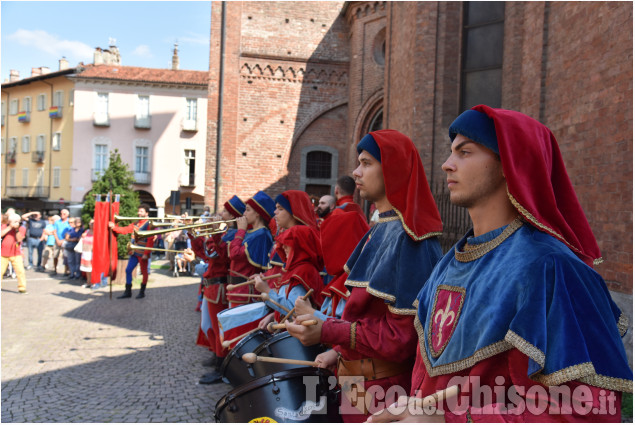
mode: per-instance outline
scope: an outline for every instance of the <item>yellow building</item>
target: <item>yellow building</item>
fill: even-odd
[[[11,80],[1,85],[2,119],[1,137],[2,147],[2,208],[15,207],[23,212],[35,210],[44,211],[58,210],[67,206],[71,197],[72,179],[73,123],[74,83],[66,77],[76,72],[76,68],[68,68],[66,61],[62,59],[59,71],[49,72],[48,68],[33,68],[31,77],[20,80],[13,73]]]

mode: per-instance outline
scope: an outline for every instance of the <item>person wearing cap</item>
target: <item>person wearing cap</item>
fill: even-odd
[[[280,314],[286,315],[275,303],[282,305],[288,309],[292,309],[296,298],[303,296],[311,287],[317,295],[312,295],[311,299],[315,302],[320,298],[321,282],[316,282],[313,270],[314,266],[318,268],[317,279],[323,262],[321,250],[319,246],[319,235],[317,231],[317,221],[309,195],[305,192],[297,190],[288,190],[277,196],[274,201],[276,206],[274,215],[277,232],[274,244],[270,253],[269,268],[266,272],[252,277],[256,280],[255,290],[268,293],[272,302],[266,303],[275,311],[264,318],[258,325],[264,330],[271,321],[280,319]],[[296,254],[290,257],[286,254],[283,247],[286,243],[289,249],[293,248]],[[298,225],[307,228],[293,233],[293,237],[287,232]],[[261,278],[278,273],[283,275],[279,278],[273,278],[265,281]],[[286,264],[286,258],[293,258],[296,264]]]
[[[428,410],[429,416],[402,408],[385,411],[372,418],[371,422],[444,420],[448,421],[523,422],[620,422],[621,391],[632,392],[632,375],[621,338],[629,322],[613,302],[603,278],[591,268],[601,259],[599,249],[567,174],[556,140],[547,127],[522,113],[479,105],[461,114],[450,126],[451,154],[441,168],[446,172],[451,203],[468,209],[474,227],[442,259],[417,297],[415,325],[419,336],[417,358],[413,374],[410,402],[455,384],[459,384],[460,395]],[[495,389],[493,397],[470,397],[473,393],[491,392]]]
[[[417,149],[409,138],[396,130],[379,130],[366,135],[357,146],[359,165],[353,174],[362,198],[374,203],[380,212],[380,223],[372,228],[361,240],[346,263],[345,270],[349,273],[345,285],[350,291],[341,319],[330,318],[308,327],[289,323],[286,329],[307,346],[318,342],[333,345],[333,350],[320,354],[316,359],[320,367],[337,367],[338,376],[344,388],[340,410],[345,421],[362,421],[383,402],[385,393],[396,395],[388,389],[396,385],[408,390],[416,352],[417,338],[413,323],[415,311],[412,304],[442,253],[437,236],[441,234],[442,225],[439,213],[429,188]],[[310,315],[297,315],[296,323],[314,318]],[[351,379],[358,383],[357,392],[350,393]]]
[[[350,292],[345,285],[348,275],[344,268],[346,262],[359,242],[369,230],[369,226],[363,216],[354,211],[345,211],[339,208],[323,222],[320,228],[320,240],[326,272],[331,279],[321,291],[324,300],[319,310],[314,309],[309,300],[296,299],[294,307],[297,315],[308,314],[313,315],[324,321],[330,317],[341,318]]]
[[[142,280],[140,290],[135,298],[140,299],[144,298],[148,279],[148,260],[152,251],[142,249],[136,249],[131,252],[126,269],[126,281],[124,293],[116,298],[121,299],[132,298],[132,273],[138,264],[142,275]],[[151,223],[149,219],[149,204],[143,203],[139,205],[137,212],[141,219],[135,223],[132,223],[126,226],[118,226],[112,221],[107,224],[114,234],[129,234],[138,231],[147,231],[151,229]],[[133,236],[130,243],[147,248],[152,248],[154,243],[154,236],[142,237],[144,236]]]
[[[273,238],[267,225],[273,216],[275,208],[275,204],[272,198],[263,191],[258,191],[253,197],[247,200],[243,216],[237,219],[237,230],[229,246],[230,268],[229,283],[236,284],[246,281],[251,276],[266,270],[268,266],[269,254],[273,245]],[[250,303],[250,297],[238,296],[231,296],[235,293],[253,293],[253,285],[247,285],[228,291],[227,297],[231,307],[241,304]]]
[[[263,293],[267,293],[269,298],[265,303],[275,311],[274,319],[277,323],[293,308],[296,300],[307,294],[308,290],[313,290],[310,298],[316,305],[320,304],[323,298],[321,294],[323,286],[319,271],[323,268],[322,254],[319,244],[319,235],[315,229],[304,225],[294,225],[280,234],[276,240],[275,246],[278,254],[284,263],[281,277],[272,285],[260,279],[256,280],[255,289]],[[264,328],[270,322],[264,319],[260,322],[259,327]],[[286,307],[286,311],[278,306]]]
[[[215,370],[202,376],[198,384],[212,384],[221,380],[220,368],[228,352],[227,348],[222,346],[217,315],[228,306],[225,292],[230,266],[228,247],[237,230],[234,220],[242,216],[245,210],[245,204],[235,195],[223,204],[223,209],[220,214],[210,215],[211,221],[227,221],[227,231],[222,234],[218,233],[208,236],[202,236],[196,237],[189,235],[192,240],[192,250],[196,256],[203,259],[208,265],[207,269],[202,276],[203,292],[203,301],[201,305],[201,319],[196,344],[207,348],[212,352],[212,357],[203,363],[204,366],[214,367]],[[219,229],[220,223],[210,225],[214,229]]]

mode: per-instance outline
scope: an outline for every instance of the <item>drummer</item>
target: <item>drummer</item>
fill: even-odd
[[[227,353],[227,349],[222,346],[218,323],[217,314],[228,306],[225,293],[225,289],[230,262],[228,252],[226,239],[232,240],[236,232],[235,223],[231,221],[239,217],[244,213],[245,205],[237,196],[234,196],[226,202],[220,215],[216,214],[212,216],[211,221],[226,221],[227,229],[224,235],[217,233],[208,237],[202,236],[194,238],[190,235],[192,239],[192,249],[197,256],[204,259],[208,266],[202,277],[204,287],[203,296],[204,302],[202,309],[197,345],[207,346],[212,353],[212,357],[202,365],[216,368],[213,372],[206,374],[199,380],[199,384],[210,384],[220,381],[221,377],[219,369]],[[220,223],[211,226],[216,230],[220,227]]]
[[[268,257],[273,244],[273,238],[267,225],[273,216],[275,208],[275,204],[272,198],[262,191],[258,191],[253,197],[246,201],[245,211],[242,217],[237,219],[237,230],[233,239],[229,244],[229,256],[230,260],[229,283],[236,284],[246,281],[250,276],[265,271],[268,267]],[[231,307],[251,302],[249,297],[233,297],[232,293],[251,293],[251,284],[228,291],[227,298]]]
[[[345,270],[350,272],[345,284],[351,291],[341,319],[330,318],[313,326],[287,323],[287,331],[307,346],[319,343],[332,344],[335,349],[317,356],[316,361],[324,368],[337,367],[340,381],[363,379],[356,395],[342,393],[342,413],[345,421],[362,421],[383,405],[397,400],[384,400],[386,391],[397,385],[408,391],[417,347],[417,334],[414,327],[414,299],[443,252],[436,237],[442,230],[441,219],[429,188],[417,149],[408,137],[394,130],[379,130],[366,135],[357,146],[359,166],[353,173],[362,198],[374,203],[380,213],[380,220],[361,240],[346,263]],[[295,323],[315,318],[308,315],[298,315]]]
[[[344,268],[346,262],[359,242],[369,229],[368,225],[364,217],[355,211],[345,211],[338,209],[330,214],[320,227],[320,239],[325,266],[327,273],[333,277],[327,286],[321,292],[324,298],[321,308],[315,311],[309,300],[295,299],[296,315],[311,314],[324,321],[330,317],[341,318],[346,301],[351,293],[344,285],[348,275]]]
[[[282,276],[272,289],[266,282],[261,279],[256,280],[255,288],[262,293],[266,293],[273,302],[265,301],[267,305],[275,310],[275,320],[279,322],[282,316],[294,307],[295,300],[305,295],[309,290],[313,288],[312,299],[318,306],[322,299],[321,292],[323,287],[319,271],[322,267],[322,260],[320,254],[319,241],[317,231],[306,226],[296,225],[279,235],[276,245],[278,253],[285,263]],[[278,305],[285,307],[288,311],[282,310]]]
[[[305,226],[317,232],[317,222],[310,196],[305,192],[297,190],[288,190],[277,196],[275,200],[276,204],[275,217],[275,222],[278,232],[276,236],[276,242],[289,229],[299,225]],[[285,273],[284,266],[284,262],[280,257],[285,255],[279,243],[275,243],[270,256],[270,269],[262,275],[266,276],[276,273]],[[282,294],[283,304],[290,309],[293,308],[293,303],[295,299],[295,294],[292,294],[290,300],[283,292],[279,292],[281,285],[281,278],[268,280],[269,288],[275,289],[278,293]],[[266,317],[258,326],[262,329],[266,329],[268,324],[274,320],[274,312]],[[263,284],[259,283],[262,292],[270,292]],[[321,262],[321,251],[318,245],[318,256]],[[254,276],[253,278],[259,281],[262,276]],[[316,237],[317,233],[311,235],[312,239]],[[320,287],[318,292],[318,296],[322,288]]]

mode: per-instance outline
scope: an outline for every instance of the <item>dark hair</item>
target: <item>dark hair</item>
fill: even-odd
[[[340,192],[344,195],[353,195],[356,187],[354,179],[350,176],[346,175],[339,178],[336,183],[339,188],[340,188]]]
[[[145,203],[141,203],[138,208],[142,208],[148,213],[150,212],[150,208],[149,204]]]

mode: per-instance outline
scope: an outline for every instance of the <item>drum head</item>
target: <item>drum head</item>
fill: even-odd
[[[247,363],[242,360],[242,355],[246,353],[251,353],[267,339],[271,334],[259,329],[240,340],[225,358],[220,368],[220,372],[223,377],[224,381],[235,387],[251,381],[254,377],[250,371]]]

